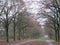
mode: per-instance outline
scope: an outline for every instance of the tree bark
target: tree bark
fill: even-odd
[[[8,33],[8,24],[6,27],[6,41],[9,42]]]
[[[15,25],[16,27],[15,22],[15,16],[14,19],[14,42],[15,40]]]
[[[19,29],[19,41],[21,38],[20,39],[21,29]]]
[[[57,35],[57,31],[55,31],[55,40],[58,41]]]
[[[57,33],[58,33],[58,37],[57,35],[58,39],[58,43],[59,41],[59,37],[60,39],[59,34],[59,29]]]

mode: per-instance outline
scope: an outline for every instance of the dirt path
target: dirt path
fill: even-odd
[[[31,41],[20,42],[13,44],[7,44],[10,45],[50,45],[50,44],[46,42],[41,42],[35,41],[29,40]],[[60,45],[60,43],[56,43],[54,44],[53,42],[53,45]]]
[[[0,45],[50,45],[50,44],[46,42],[42,42],[30,40],[26,40],[28,41],[24,41],[20,42],[20,41],[12,43],[0,42]],[[60,45],[60,43],[53,43],[53,45]]]
[[[45,40],[45,42],[41,42],[32,40],[28,40],[26,41],[27,40],[23,41],[18,41],[13,43],[9,43],[6,45],[60,45],[60,43],[52,43],[47,33],[44,29],[41,30],[42,36]],[[2,44],[1,43],[1,45],[2,45]]]
[[[54,45],[51,41],[46,30],[43,28],[41,28],[41,32],[42,36],[45,40],[45,41],[47,44],[45,45]]]
[[[10,44],[12,43],[6,44],[9,45],[20,45],[31,42],[34,40],[28,40],[26,41],[14,43]]]
[[[8,44],[6,45],[47,45],[49,44],[45,42],[41,42],[30,40],[22,42],[13,43],[11,44],[12,43]]]
[[[9,43],[6,45],[60,45],[59,43],[55,43],[57,44],[51,42],[51,41],[47,33],[44,29],[41,30],[42,36],[45,40],[45,42],[37,42],[39,41],[29,40],[20,42],[20,41],[16,43]]]

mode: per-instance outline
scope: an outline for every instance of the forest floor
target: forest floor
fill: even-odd
[[[0,45],[51,45],[46,42],[42,42],[30,40],[26,40],[28,41],[20,41],[10,42],[8,43],[4,41],[0,41]],[[56,43],[58,42],[54,43],[51,44],[55,45],[60,45],[60,43]]]

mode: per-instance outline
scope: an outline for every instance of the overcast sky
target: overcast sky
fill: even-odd
[[[30,12],[34,14],[34,18],[37,18],[38,17],[37,13],[39,12],[40,8],[44,7],[42,6],[45,6],[40,3],[44,0],[24,0],[26,4],[26,6],[28,10],[28,12]],[[41,18],[37,19],[38,23],[39,21],[41,25],[44,25],[46,20],[46,18],[39,17]]]
[[[40,7],[41,9],[44,5],[40,3],[44,1],[42,0],[24,0],[26,7],[28,10],[27,11],[33,14],[34,18],[38,18],[40,16],[36,14],[38,13],[40,9]],[[44,25],[46,19],[41,17],[40,18],[36,20],[39,22],[40,22],[41,25]]]

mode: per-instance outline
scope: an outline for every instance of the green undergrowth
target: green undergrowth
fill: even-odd
[[[42,42],[46,42],[46,38],[45,40],[42,36],[41,38],[35,39],[32,41]],[[51,39],[51,42],[55,42],[55,41]]]
[[[45,40],[42,36],[41,38],[35,39],[33,41],[41,42],[45,42]]]

